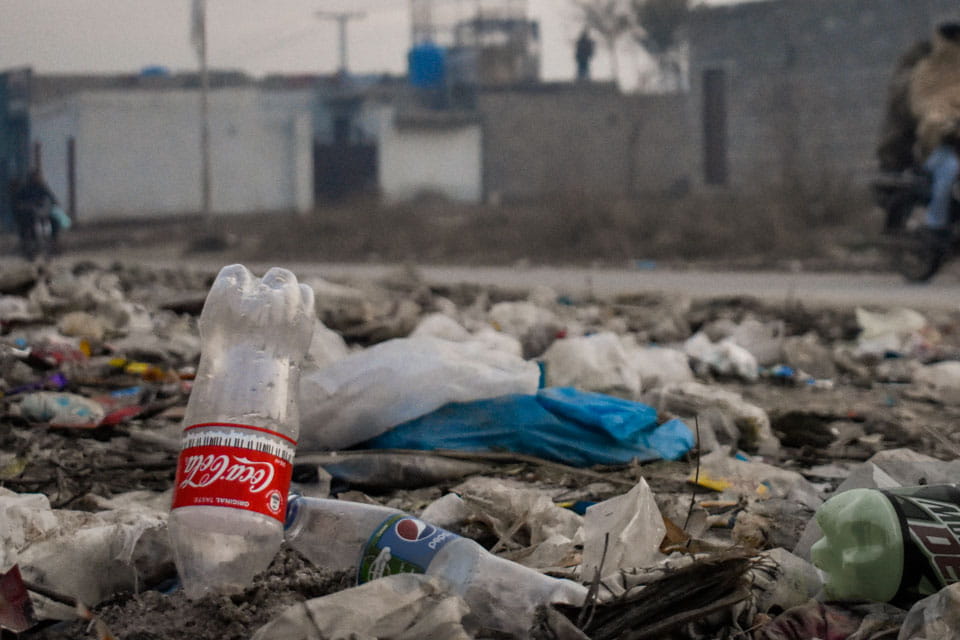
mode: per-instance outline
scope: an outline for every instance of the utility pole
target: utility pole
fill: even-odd
[[[211,185],[209,111],[209,77],[207,63],[206,0],[193,0],[192,13],[191,38],[196,49],[200,66],[201,102],[200,108],[201,128],[200,135],[201,157],[202,166],[201,172],[202,212],[205,223],[209,226],[211,222]]]
[[[334,20],[338,23],[339,33],[339,73],[345,77],[347,73],[347,26],[350,20],[365,18],[366,12],[342,12],[318,11],[314,14],[321,19]]]

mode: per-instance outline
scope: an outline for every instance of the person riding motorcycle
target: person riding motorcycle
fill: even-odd
[[[937,26],[930,40],[924,40],[911,47],[900,59],[890,82],[887,108],[877,153],[881,172],[899,172],[922,169],[929,179],[930,195],[925,212],[923,234],[925,244],[933,251],[944,252],[948,249],[951,237],[950,203],[953,186],[960,172],[960,74],[960,22],[945,22]],[[885,231],[896,232],[899,220],[888,214]]]
[[[40,220],[48,221],[51,236],[46,240],[50,246],[45,249],[54,253],[57,251],[57,241],[60,224],[50,213],[53,206],[57,204],[56,198],[44,179],[39,169],[34,169],[21,181],[16,181],[11,185],[12,207],[19,240],[21,253],[25,259],[32,260],[46,248],[40,245],[45,240],[37,235],[36,223]]]
[[[960,23],[951,22],[939,25],[933,34],[931,51],[927,56],[918,61],[911,75],[909,89],[910,108],[917,120],[916,156],[932,179],[931,198],[926,211],[925,226],[941,250],[946,249],[950,238],[950,203],[953,186],[960,172],[960,158],[958,152],[960,137]]]
[[[917,138],[916,132],[918,123],[910,107],[910,86],[913,70],[919,62],[930,54],[932,47],[930,40],[923,40],[915,44],[902,54],[897,63],[889,83],[886,110],[876,150],[880,171],[890,173],[899,173],[916,167],[916,160],[914,155]]]

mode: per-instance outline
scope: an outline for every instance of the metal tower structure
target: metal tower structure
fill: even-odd
[[[526,20],[527,14],[528,0],[410,0],[411,30],[411,45],[415,45],[429,40],[448,46],[454,44],[455,32],[458,24],[472,20],[485,19],[503,19]]]
[[[447,49],[451,81],[467,85],[488,84],[506,84],[536,80],[539,72],[540,43],[537,24],[528,18],[528,0],[410,0],[411,30],[411,46],[416,47],[428,41]]]
[[[431,41],[435,39],[433,19],[433,0],[410,0],[411,30],[411,46],[415,46],[427,41]]]

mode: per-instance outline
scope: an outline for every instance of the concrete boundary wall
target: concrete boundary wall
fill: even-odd
[[[59,196],[66,199],[67,139],[75,139],[77,219],[83,221],[192,213],[202,209],[199,93],[194,90],[150,91],[91,91],[74,95],[59,103],[35,108],[33,115],[36,137],[42,143],[44,168]],[[265,95],[255,88],[212,90],[210,100],[212,210],[218,214],[308,210],[312,205],[312,157],[309,91]]]
[[[686,179],[692,169],[689,164],[691,140],[683,109],[685,96],[652,96],[624,95],[608,86],[594,84],[558,85],[482,92],[477,106],[483,117],[485,184],[488,200],[520,200],[573,193],[592,196],[624,197],[647,191],[666,191]]]

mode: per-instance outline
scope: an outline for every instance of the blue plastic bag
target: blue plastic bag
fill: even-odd
[[[644,404],[596,393],[565,387],[542,389],[534,395],[517,394],[466,403],[452,403],[420,418],[405,423],[359,446],[366,448],[390,448],[423,450],[444,449],[467,451],[502,450],[526,454],[575,466],[626,464],[635,459],[642,462],[664,459],[677,460],[693,447],[695,440],[692,431],[680,419],[658,424],[656,410]]]

